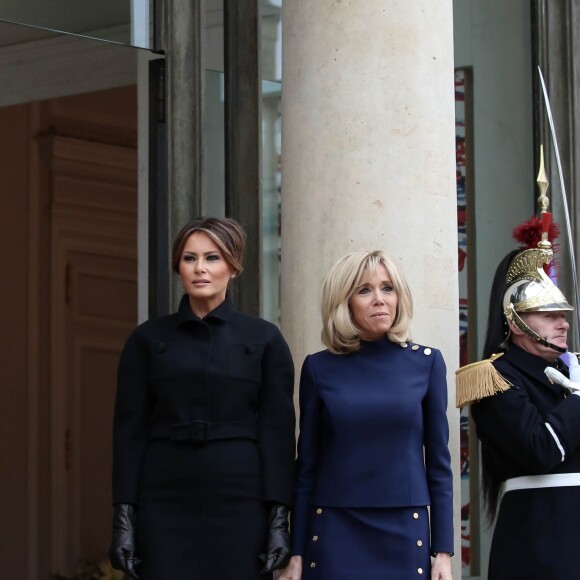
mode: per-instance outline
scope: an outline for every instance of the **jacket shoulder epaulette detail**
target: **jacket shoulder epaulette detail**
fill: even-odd
[[[494,354],[491,358],[469,364],[461,368],[456,371],[456,406],[460,408],[464,406],[478,401],[484,398],[506,391],[512,386],[496,369],[493,365],[493,361],[500,357],[503,353]]]

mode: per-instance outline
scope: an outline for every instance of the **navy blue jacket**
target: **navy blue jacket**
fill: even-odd
[[[406,348],[385,338],[377,341],[363,342],[359,351],[346,355],[337,355],[324,351],[308,356],[303,365],[300,386],[300,434],[298,448],[297,477],[294,496],[292,527],[294,554],[303,555],[310,507],[316,505],[335,507],[386,507],[431,506],[431,551],[453,552],[452,481],[448,440],[446,368],[440,351],[406,343]]]

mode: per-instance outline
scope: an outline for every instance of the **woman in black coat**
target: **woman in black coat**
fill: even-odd
[[[178,273],[186,291],[177,313],[141,324],[128,339],[120,359],[114,426],[113,495],[115,511],[110,557],[114,567],[142,580],[210,580],[271,578],[271,571],[284,566],[289,556],[287,517],[292,494],[295,416],[292,397],[294,370],[289,348],[275,324],[239,313],[226,295],[229,281],[241,273],[244,235],[239,223],[227,218],[202,218],[184,226],[173,244],[173,270]]]

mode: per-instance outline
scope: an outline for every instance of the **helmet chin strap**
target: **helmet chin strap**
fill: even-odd
[[[555,351],[560,354],[567,352],[567,348],[560,347],[550,342],[536,333],[536,332],[529,327],[514,309],[512,304],[508,304],[504,313],[508,321],[512,321],[516,327],[520,329],[524,334],[534,341]]]

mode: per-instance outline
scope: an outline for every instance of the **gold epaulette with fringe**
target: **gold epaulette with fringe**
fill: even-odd
[[[493,361],[500,357],[503,353],[491,355],[491,358],[469,364],[456,370],[456,405],[459,409],[464,406],[478,401],[484,398],[507,390],[512,386],[495,368],[492,364]]]

